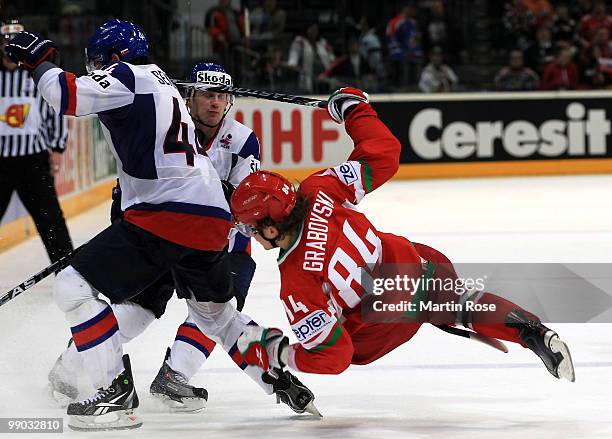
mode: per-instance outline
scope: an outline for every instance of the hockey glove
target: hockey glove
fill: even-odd
[[[118,179],[117,179],[117,184],[112,190],[112,201],[110,214],[111,224],[118,220],[123,219],[123,212],[121,208],[121,200],[122,194]]]
[[[286,365],[288,353],[288,338],[283,335],[282,331],[276,328],[265,328],[257,326],[248,326],[243,333],[238,339],[237,346],[244,359],[247,364],[260,367],[265,373],[271,368],[282,368]]]
[[[361,102],[369,103],[369,96],[364,92],[358,89],[349,87],[345,87],[338,90],[331,94],[330,98],[328,100],[327,109],[330,116],[335,122],[340,124],[344,122],[350,111],[354,106]]]
[[[44,61],[48,60],[54,56],[57,51],[57,45],[52,41],[30,32],[22,31],[12,38],[5,48],[6,55],[13,61],[24,66],[27,70],[31,71]]]

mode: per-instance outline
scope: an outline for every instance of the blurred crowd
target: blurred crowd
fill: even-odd
[[[371,17],[365,16],[356,18],[349,15],[341,18],[345,31],[341,42],[336,40],[337,34],[325,37],[316,21],[309,22],[296,35],[288,35],[285,31],[287,13],[275,0],[262,0],[246,14],[232,7],[231,0],[219,0],[219,4],[209,10],[206,16],[206,28],[213,41],[213,52],[219,61],[228,65],[237,64],[250,57],[249,67],[240,73],[242,82],[253,83],[272,91],[288,91],[304,93],[326,93],[340,86],[352,85],[376,92],[407,90],[418,88],[425,92],[450,92],[458,86],[458,77],[444,59],[457,63],[462,60],[463,38],[442,0],[425,0],[406,3],[397,9],[397,13],[382,23],[375,23]]]
[[[140,23],[155,44],[154,58],[178,78],[193,62],[208,60],[224,64],[240,86],[298,94],[314,93],[324,94],[341,86],[350,85],[374,92],[437,92],[494,90],[509,91],[592,89],[612,87],[612,17],[604,0],[394,0],[376,3],[364,0],[206,0],[199,15],[192,15],[184,5],[196,3],[185,0],[168,0],[167,4],[138,0],[118,4],[111,0],[58,0],[62,6],[59,19],[47,19],[47,26],[62,48],[65,67],[78,72],[82,65],[83,43],[98,24],[113,15]],[[10,1],[4,9],[5,18],[19,17],[25,9]],[[45,32],[42,17],[39,26],[32,22],[31,28]]]
[[[610,38],[612,27],[612,17],[608,13],[605,0],[561,0],[557,1],[541,0],[515,0],[505,2],[503,16],[503,47],[509,54],[508,65],[502,68],[494,78],[495,89],[506,91],[541,90],[569,90],[606,88],[612,86],[612,42]]]

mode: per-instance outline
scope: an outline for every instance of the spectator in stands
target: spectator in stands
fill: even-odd
[[[307,26],[304,37],[299,35],[295,37],[290,47],[289,54],[288,65],[296,69],[299,73],[299,86],[302,91],[309,93],[315,92],[315,79],[331,66],[335,58],[333,51],[331,47],[324,38],[319,35],[319,27],[315,22]]]
[[[411,5],[407,5],[401,8],[399,13],[388,22],[386,29],[387,42],[392,68],[392,78],[395,85],[403,86],[415,82],[416,75],[418,70],[422,64],[423,53],[417,21],[414,19],[416,13],[415,8]]]
[[[605,27],[601,27],[595,33],[590,44],[582,49],[580,57],[581,79],[584,84],[592,88],[601,88],[611,83],[610,68],[612,61],[612,43],[609,38],[609,30]]]
[[[569,5],[570,15],[578,24],[584,16],[590,13],[593,9],[593,0],[568,0],[567,2]]]
[[[565,41],[569,43],[573,46],[577,46],[576,37],[577,22],[570,16],[568,4],[560,3],[555,7],[555,14],[551,29],[554,41]]]
[[[262,5],[256,7],[251,14],[250,22],[251,26],[251,38],[256,39],[272,39],[276,38],[285,31],[285,23],[287,19],[287,13],[277,5],[276,0],[264,0]]]
[[[385,68],[383,58],[382,45],[375,28],[370,26],[368,19],[365,16],[360,19],[360,26],[361,33],[359,39],[359,48],[361,56],[368,62],[370,70],[374,71],[379,80],[383,80],[386,76]]]
[[[452,91],[458,84],[458,78],[454,71],[447,65],[443,63],[443,52],[440,47],[434,46],[430,52],[430,63],[426,66],[421,75],[419,82],[419,87],[422,92],[427,93],[440,93]]]
[[[545,66],[554,60],[554,49],[551,30],[547,27],[539,27],[536,33],[536,40],[527,50],[525,54],[526,64],[528,66],[539,74],[542,74]]]
[[[339,56],[325,72],[322,77],[331,78],[338,82],[329,87],[333,89],[348,85],[360,88],[371,90],[371,87],[364,87],[364,82],[373,83],[374,73],[367,61],[360,53],[360,48],[358,38],[352,37],[348,41],[346,54]]]
[[[230,54],[231,50],[242,43],[244,32],[244,24],[243,17],[238,10],[233,9],[231,5],[231,0],[219,0],[217,6],[213,7],[207,11],[205,19],[206,28],[212,40],[212,49],[215,57],[231,71],[237,73],[239,70],[236,65],[236,59]]]
[[[505,11],[502,20],[506,35],[506,48],[518,48],[525,51],[530,45],[530,36],[536,23],[535,16],[525,6],[521,0],[513,0],[505,4]]]
[[[424,20],[423,31],[423,40],[425,49],[428,50],[434,46],[442,47],[445,58],[451,62],[459,62],[461,58],[460,55],[463,48],[463,41],[462,34],[453,23],[452,17],[448,14],[443,1],[439,0],[431,1],[428,17]]]
[[[581,64],[587,63],[589,58],[594,51],[597,55],[597,58],[610,58],[612,55],[612,41],[610,41],[610,33],[609,29],[605,27],[597,29],[591,39],[590,43],[582,48],[580,60]]]
[[[561,45],[557,47],[555,61],[547,65],[544,71],[541,84],[541,89],[546,90],[573,90],[577,88],[578,84],[578,73],[576,65],[572,61],[571,49],[566,45]]]
[[[606,27],[612,34],[612,17],[606,14],[606,4],[604,0],[596,0],[593,4],[593,8],[592,13],[584,16],[581,20],[579,28],[579,33],[583,46],[587,46],[591,41],[597,30],[602,27]]]
[[[510,55],[509,65],[501,69],[494,78],[494,82],[496,90],[505,91],[529,91],[538,89],[539,85],[539,77],[533,70],[525,66],[522,52],[519,50],[513,50]]]
[[[553,8],[548,0],[522,0],[522,3],[527,10],[532,14],[535,19],[538,26],[550,26],[553,15]]]
[[[283,53],[279,46],[271,46],[263,58],[258,70],[258,82],[266,90],[280,92],[285,92],[290,91],[293,85],[297,80],[297,72],[283,63]]]

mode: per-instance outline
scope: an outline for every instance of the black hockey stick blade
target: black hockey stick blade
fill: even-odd
[[[327,101],[311,98],[297,96],[281,93],[250,89],[223,85],[215,86],[194,82],[172,79],[173,83],[178,87],[209,91],[221,93],[227,93],[242,97],[251,97],[299,105],[322,108],[326,108]]]
[[[508,349],[503,342],[494,338],[489,337],[472,331],[465,330],[447,325],[433,325],[438,328],[448,333],[481,342],[505,353],[508,353]]]
[[[0,306],[1,306],[32,287],[50,275],[60,271],[69,265],[71,259],[77,251],[81,249],[86,244],[83,244],[65,256],[53,263],[7,292],[0,298]]]

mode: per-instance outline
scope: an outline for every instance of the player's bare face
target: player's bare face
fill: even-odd
[[[197,119],[209,126],[215,126],[219,124],[222,118],[229,101],[229,95],[225,93],[220,93],[204,91],[195,91],[194,95],[191,100],[191,112],[197,121]]]

